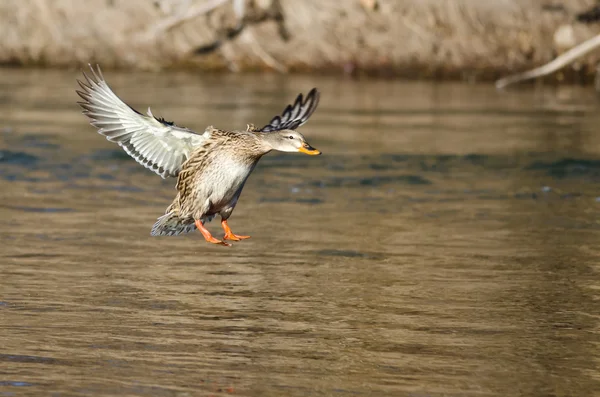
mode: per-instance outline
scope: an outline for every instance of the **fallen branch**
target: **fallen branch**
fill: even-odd
[[[229,29],[222,34],[213,42],[207,45],[201,46],[192,52],[197,55],[201,55],[213,52],[220,49],[228,64],[229,69],[233,71],[238,71],[239,69],[231,51],[224,45],[238,36],[241,35],[240,39],[245,42],[257,57],[265,64],[271,68],[283,73],[288,72],[287,67],[278,61],[265,51],[253,33],[246,27],[249,22],[256,23],[261,22],[270,18],[270,14],[264,14],[258,17],[246,16],[245,5],[245,0],[232,0],[234,11],[239,24],[233,29]],[[279,9],[274,19],[281,23],[282,17]],[[285,41],[287,32],[280,27],[280,33]]]
[[[554,72],[574,61],[578,58],[583,56],[600,46],[600,34],[587,40],[554,59],[554,60],[542,66],[526,72],[506,77],[496,81],[496,88],[501,89],[509,85],[526,80],[544,76]]]

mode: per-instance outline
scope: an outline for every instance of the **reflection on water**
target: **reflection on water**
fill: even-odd
[[[199,130],[210,124],[232,129],[265,122],[293,98],[316,84],[324,92],[320,109],[302,130],[325,155],[317,157],[273,153],[263,159],[249,181],[230,223],[236,232],[254,237],[229,249],[206,244],[199,234],[153,239],[148,230],[174,196],[174,180],[160,180],[93,131],[75,104],[75,72],[3,70],[0,74],[0,215],[0,315],[0,395],[188,396],[195,395],[278,396],[588,396],[600,391],[598,342],[598,290],[600,166],[597,101],[585,88],[496,93],[491,86],[338,80],[306,77],[104,73],[119,95],[140,110],[151,104],[155,114]]]

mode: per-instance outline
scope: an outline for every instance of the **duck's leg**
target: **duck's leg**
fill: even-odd
[[[195,224],[198,229],[202,234],[207,242],[215,244],[218,244],[227,246],[231,246],[231,244],[225,242],[217,239],[205,228],[203,224],[200,220],[195,220]]]
[[[233,233],[229,226],[227,222],[227,219],[222,219],[221,224],[225,232],[224,240],[240,241],[241,240],[250,238],[250,236],[241,235],[237,235]]]

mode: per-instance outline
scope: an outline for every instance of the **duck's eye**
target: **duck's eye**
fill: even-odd
[[[288,136],[289,139],[294,139],[294,137],[292,136]]]

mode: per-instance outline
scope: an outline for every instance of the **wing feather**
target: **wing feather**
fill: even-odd
[[[288,129],[294,130],[307,122],[310,117],[316,109],[318,105],[320,97],[319,91],[314,87],[304,98],[302,94],[298,95],[293,105],[287,105],[282,114],[274,117],[268,124],[261,128],[256,130],[262,132],[270,132]]]
[[[83,113],[90,119],[90,123],[97,128],[99,133],[105,136],[109,141],[116,142],[132,157],[138,162],[164,178],[178,175],[182,165],[189,157],[194,148],[203,143],[208,137],[185,128],[179,127],[162,119],[155,118],[149,110],[148,115],[144,115],[123,102],[111,89],[106,82],[99,67],[95,69],[90,66],[92,77],[83,72],[85,82],[77,80],[82,90],[77,92],[84,102],[78,102],[83,109]]]

